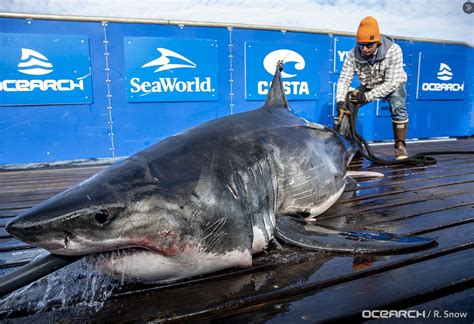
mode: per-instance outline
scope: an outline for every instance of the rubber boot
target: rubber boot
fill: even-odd
[[[408,121],[404,121],[406,122],[392,122],[394,136],[395,142],[394,149],[395,147],[395,154],[396,160],[407,159],[408,155],[406,147],[406,137]]]

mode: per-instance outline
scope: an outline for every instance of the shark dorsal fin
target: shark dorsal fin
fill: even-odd
[[[281,76],[281,72],[283,69],[283,61],[278,61],[277,65],[270,90],[268,94],[265,102],[264,107],[269,108],[275,108],[279,107],[289,109],[288,102],[283,89],[282,81]]]

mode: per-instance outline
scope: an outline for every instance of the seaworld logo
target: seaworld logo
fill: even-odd
[[[84,83],[83,78],[76,81],[69,79],[18,79],[14,79],[0,80],[0,91],[9,92],[29,92],[37,90],[44,92],[49,90],[56,91],[72,91],[76,89],[84,90]],[[18,72],[29,75],[39,76],[48,74],[53,72],[53,65],[51,64],[46,56],[34,50],[22,47],[20,63],[18,65]]]
[[[191,80],[181,80],[176,77],[172,78],[166,77],[161,77],[156,80],[150,81],[143,81],[138,77],[130,78],[131,92],[134,93],[142,92],[144,96],[151,93],[174,92],[211,92],[211,77],[206,77],[202,81],[200,77],[195,77]],[[196,69],[198,65],[181,54],[165,48],[157,48],[157,51],[161,54],[160,57],[142,65],[141,68],[158,67],[152,72],[156,73],[169,70],[180,69]]]
[[[275,70],[276,64],[279,60],[283,60],[283,64],[294,63],[294,69],[300,71],[304,69],[306,64],[305,60],[302,55],[295,51],[287,49],[280,49],[271,52],[264,57],[263,64],[264,69],[271,75],[273,75]],[[295,95],[309,95],[309,86],[307,81],[298,81],[294,80],[288,81],[284,80],[282,83],[286,95],[292,94]],[[271,82],[265,81],[259,81],[257,84],[259,96],[268,94],[269,89],[271,86]],[[281,75],[283,79],[288,79],[296,77],[298,74],[291,74],[283,71]]]
[[[158,72],[166,70],[171,70],[177,68],[196,68],[197,66],[195,63],[180,54],[165,48],[157,48],[157,51],[161,53],[161,56],[157,59],[151,61],[141,66],[142,68],[158,66],[158,67],[154,72]],[[175,58],[182,61],[181,63],[171,63],[171,58]],[[188,64],[183,64],[184,61]]]
[[[448,83],[446,82],[438,83],[422,83],[422,91],[449,91],[451,92],[464,91],[464,83]],[[439,70],[437,74],[437,78],[442,81],[448,81],[453,78],[453,74],[451,68],[445,63],[440,63]]]

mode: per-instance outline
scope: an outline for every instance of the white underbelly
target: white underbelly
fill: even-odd
[[[109,273],[115,277],[124,281],[129,281],[155,283],[161,283],[177,281],[186,278],[214,272],[228,268],[237,267],[250,267],[252,264],[252,256],[250,250],[240,251],[231,251],[224,254],[207,253],[200,251],[198,248],[192,247],[184,250],[178,255],[170,256],[166,256],[147,250],[131,250],[132,252],[125,250],[114,251],[97,257],[95,264],[98,270]]]

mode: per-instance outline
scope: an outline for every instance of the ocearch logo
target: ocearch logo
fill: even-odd
[[[422,83],[422,90],[430,92],[441,92],[439,91],[453,92],[464,91],[464,83],[455,83],[441,82],[439,83],[435,82],[427,83]],[[449,65],[445,63],[441,62],[439,68],[439,70],[437,74],[437,78],[442,81],[450,81],[453,77],[453,73]]]
[[[278,49],[267,54],[263,60],[263,67],[270,75],[274,74],[276,67],[277,61],[283,61],[283,64],[290,63],[294,63],[294,68],[300,71],[304,69],[306,65],[304,57],[297,52],[289,49]],[[285,94],[304,95],[304,94],[309,95],[309,86],[307,81],[282,81]],[[259,81],[257,85],[258,89],[258,94],[263,95],[268,94],[269,89],[271,86],[271,82],[265,81]],[[281,75],[283,79],[288,79],[296,77],[298,74],[291,74],[283,71]]]
[[[25,74],[32,75],[44,75],[53,72],[53,65],[49,62],[47,57],[40,53],[32,49],[22,48],[21,51],[21,60],[18,66],[18,71]]]
[[[206,77],[203,81],[198,77],[194,77],[194,80],[181,81],[176,77],[172,78],[166,77],[161,77],[154,81],[142,81],[139,77],[130,78],[131,92],[136,93],[142,92],[141,96],[147,95],[152,93],[175,92],[211,92],[211,77]],[[158,67],[153,71],[156,73],[169,70],[186,68],[195,69],[197,68],[197,64],[184,56],[176,52],[166,48],[157,48],[156,50],[161,54],[158,58],[142,65],[141,68]]]
[[[446,64],[444,63],[440,63],[439,71],[437,75],[437,78],[440,80],[444,81],[448,81],[452,79],[453,75],[453,74],[450,67]]]
[[[42,92],[51,91],[66,92],[78,89],[82,91],[84,90],[84,78],[78,78],[77,81],[69,79],[12,79],[0,80],[0,91],[9,92],[25,92],[38,91]],[[34,50],[26,48],[21,48],[21,57],[20,62],[18,65],[18,72],[29,75],[38,76],[45,75],[53,72],[53,65],[48,60],[46,56]]]

